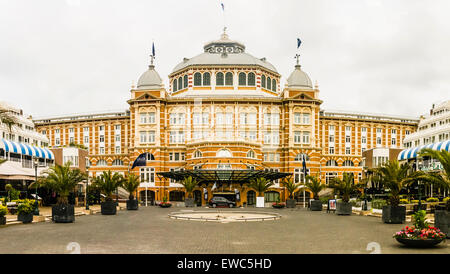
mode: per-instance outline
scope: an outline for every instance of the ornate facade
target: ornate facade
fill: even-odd
[[[285,86],[281,88],[279,72],[264,58],[259,59],[247,53],[243,44],[232,40],[224,33],[219,40],[207,43],[204,47],[204,52],[177,65],[169,76],[169,89],[165,88],[152,63],[140,78],[136,87],[132,87],[128,110],[121,113],[108,113],[35,120],[39,131],[48,136],[51,146],[63,146],[72,143],[81,144],[89,148],[90,173],[94,176],[105,169],[125,173],[138,155],[144,152],[150,152],[146,167],[138,167],[131,171],[141,175],[141,199],[147,190],[147,197],[158,201],[169,192],[170,201],[184,199],[183,187],[179,183],[159,177],[157,172],[185,169],[263,169],[292,173],[295,181],[302,182],[302,155],[306,156],[306,164],[310,174],[320,176],[323,183],[328,183],[333,176],[342,176],[343,172],[353,172],[358,181],[362,172],[361,157],[364,150],[376,147],[403,147],[402,139],[417,128],[418,119],[380,115],[320,110],[322,102],[319,97],[319,89],[297,63]],[[241,203],[253,204],[255,192],[244,186],[224,185],[215,190],[224,193],[239,189],[241,193]],[[266,201],[273,201],[280,196],[282,202],[288,195],[278,181],[266,194]],[[206,204],[200,187],[194,194],[199,204]],[[207,186],[210,198],[212,193],[211,186]],[[301,199],[303,192],[299,192],[297,198]]]

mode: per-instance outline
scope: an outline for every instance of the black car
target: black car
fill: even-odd
[[[235,202],[229,200],[223,197],[215,196],[209,201],[209,205],[213,207],[214,208],[218,206],[227,206],[231,208],[231,207],[235,207]]]

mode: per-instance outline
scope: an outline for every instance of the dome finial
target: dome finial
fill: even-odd
[[[296,66],[294,67],[301,67],[299,63],[300,54],[296,54],[294,58],[296,59]]]

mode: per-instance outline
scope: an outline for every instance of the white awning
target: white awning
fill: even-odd
[[[403,150],[399,153],[398,158],[399,161],[404,160],[415,158],[416,158],[418,154],[422,149],[427,148],[428,148],[439,151],[443,150],[450,151],[450,140],[446,140],[446,141],[424,145],[417,147],[410,148],[406,149]]]

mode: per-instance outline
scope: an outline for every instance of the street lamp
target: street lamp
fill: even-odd
[[[88,210],[89,210],[89,203],[88,199],[89,199],[88,193],[89,179],[89,174],[88,169],[89,171],[90,165],[89,167],[88,157],[86,157],[86,169],[87,175],[86,184],[85,197],[86,195],[85,202],[85,209]]]
[[[38,206],[39,206],[38,202],[37,187],[37,170],[39,163],[39,161],[36,157],[34,161],[35,175],[35,208],[33,214],[34,215],[39,216],[39,210]]]

